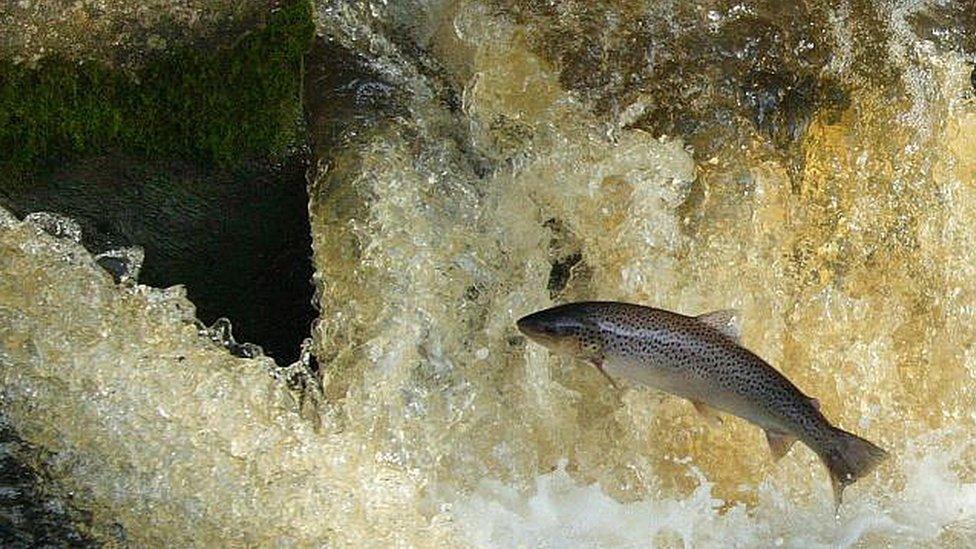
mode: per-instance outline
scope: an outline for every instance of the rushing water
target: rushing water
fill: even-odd
[[[5,409],[19,436],[51,451],[43,467],[90,512],[97,537],[134,542],[528,546],[682,545],[956,545],[976,543],[976,333],[976,112],[972,84],[971,13],[960,3],[895,2],[808,4],[795,8],[714,2],[694,8],[667,2],[606,3],[441,2],[316,5],[320,39],[312,51],[305,92],[319,170],[309,189],[320,316],[312,337],[321,381],[297,364],[290,379],[270,376],[270,361],[236,359],[200,337],[192,324],[193,306],[177,289],[117,286],[78,244],[6,215],[0,222],[0,361]],[[559,300],[622,299],[692,313],[735,306],[743,316],[743,342],[820,400],[827,418],[889,449],[891,459],[849,489],[835,517],[826,471],[801,444],[775,464],[758,429],[734,418],[712,428],[683,401],[641,388],[614,389],[586,365],[559,360],[517,335],[514,319]]]

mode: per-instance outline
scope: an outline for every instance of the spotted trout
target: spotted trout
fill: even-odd
[[[741,345],[734,311],[719,311],[694,317],[639,305],[615,302],[580,302],[561,305],[525,316],[517,321],[518,328],[529,338],[557,354],[582,359],[592,363],[615,385],[614,378],[625,379],[690,400],[698,411],[709,418],[716,419],[715,410],[735,415],[757,425],[764,430],[773,455],[777,460],[786,454],[798,438],[822,459],[830,474],[836,505],[840,505],[844,488],[869,472],[885,458],[886,452],[871,442],[833,426],[820,411],[818,401],[806,395],[784,376],[758,356]]]

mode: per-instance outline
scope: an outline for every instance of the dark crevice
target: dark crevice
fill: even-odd
[[[570,279],[573,267],[582,260],[582,253],[576,252],[553,262],[549,275],[548,288],[551,298],[555,299],[556,296],[565,289]]]
[[[311,243],[306,184],[307,161],[303,152],[276,166],[258,165],[232,171],[172,161],[147,161],[126,156],[108,156],[76,163],[46,178],[0,190],[0,203],[21,216],[34,211],[50,211],[76,219],[83,231],[83,243],[93,254],[125,246],[141,246],[146,254],[138,282],[157,287],[184,284],[202,322],[209,326],[223,316],[231,321],[236,341],[256,343],[281,365],[296,361],[302,340],[309,336],[311,323],[316,315],[313,302]],[[102,258],[99,262],[117,277],[115,260]]]

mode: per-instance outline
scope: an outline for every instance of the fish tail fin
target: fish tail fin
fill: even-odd
[[[836,506],[840,506],[842,499],[842,492],[846,487],[868,473],[883,461],[887,455],[886,451],[872,443],[860,437],[837,428],[832,428],[832,437],[825,447],[817,452],[826,466],[830,474]]]

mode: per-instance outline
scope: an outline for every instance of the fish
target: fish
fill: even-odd
[[[689,400],[695,408],[713,423],[722,422],[718,411],[737,416],[763,429],[775,461],[786,455],[796,440],[800,440],[820,457],[829,472],[836,507],[840,506],[845,488],[870,472],[886,458],[888,452],[869,441],[836,427],[822,414],[818,400],[806,395],[781,373],[741,344],[737,313],[732,309],[691,316],[636,304],[607,301],[588,301],[563,304],[524,316],[516,322],[518,329],[529,339],[557,354],[590,362],[617,388],[616,378],[659,390]]]

